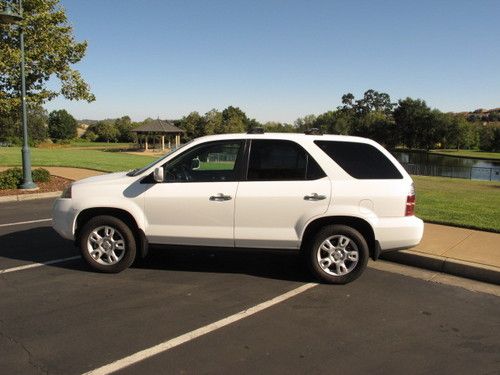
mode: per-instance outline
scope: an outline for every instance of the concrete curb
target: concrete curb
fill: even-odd
[[[390,252],[381,255],[381,259],[416,267],[427,269],[433,271],[444,273],[490,283],[500,285],[500,268],[482,264],[444,257],[406,250],[400,250],[402,251]]]
[[[33,200],[38,199],[42,199],[58,197],[62,194],[62,191],[56,191],[54,192],[37,193],[31,194],[24,194],[12,195],[0,197],[0,203],[6,202],[21,201]]]

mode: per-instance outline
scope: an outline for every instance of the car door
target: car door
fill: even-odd
[[[188,150],[163,166],[164,170],[165,181],[161,183],[155,183],[145,192],[146,235],[150,243],[188,245],[219,246],[234,246],[234,207],[242,157],[244,141],[240,140],[230,140],[205,143]]]
[[[298,143],[287,140],[251,140],[246,179],[240,182],[236,198],[235,217],[235,246],[240,247],[285,248],[297,248],[300,243],[299,238],[303,227],[312,218],[326,212],[330,201],[331,189],[330,180],[312,157]]]

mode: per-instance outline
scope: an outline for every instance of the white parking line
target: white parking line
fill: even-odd
[[[0,224],[0,227],[6,227],[11,226],[28,224],[45,222],[52,221],[51,217],[46,219],[43,219],[27,221],[10,223],[2,224]]]
[[[0,274],[2,274],[20,271],[24,270],[43,266],[47,265],[60,263],[81,258],[79,255],[77,256],[57,259],[39,263],[34,263],[22,266],[20,266],[12,268],[0,270]]]
[[[225,318],[161,343],[155,346],[148,348],[86,373],[83,375],[102,375],[112,373],[156,355],[167,351],[175,347],[209,333],[224,327],[230,324],[250,316],[282,302],[308,290],[318,285],[317,283],[308,283],[290,291],[257,305],[244,310]]]

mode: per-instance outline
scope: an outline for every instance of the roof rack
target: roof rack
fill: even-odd
[[[311,128],[306,130],[305,130],[304,134],[309,135],[323,135],[321,131],[319,130],[321,129],[315,128]]]
[[[264,134],[264,128],[260,127],[255,127],[250,129],[249,129],[247,133],[248,134]]]

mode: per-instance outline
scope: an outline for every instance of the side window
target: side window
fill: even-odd
[[[382,152],[372,145],[363,143],[339,141],[315,141],[314,143],[319,147],[346,172],[353,177],[357,179],[402,179],[403,177],[396,167]]]
[[[237,180],[237,166],[241,157],[243,141],[224,141],[222,142],[216,142],[196,147],[192,150],[188,151],[164,166],[166,182],[199,182],[222,181],[233,181]]]
[[[247,180],[252,181],[291,181],[311,179],[317,179],[325,176],[324,172],[314,160],[304,149],[294,142],[290,141],[274,140],[252,140],[248,169]]]

